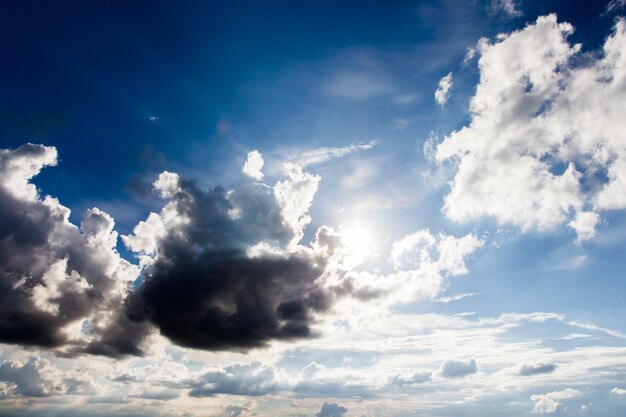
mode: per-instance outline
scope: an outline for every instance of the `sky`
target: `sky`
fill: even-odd
[[[621,417],[626,409],[626,257],[626,1],[529,0],[304,2],[26,1],[0,3],[0,416],[363,417],[578,416]]]

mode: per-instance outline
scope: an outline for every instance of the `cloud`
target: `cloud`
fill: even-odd
[[[492,0],[489,9],[491,13],[496,14],[503,14],[511,18],[515,17],[519,17],[524,14],[519,10],[519,3],[514,0]]]
[[[402,387],[407,385],[420,384],[429,381],[432,377],[433,372],[426,370],[420,370],[412,372],[406,372],[395,375],[391,378],[388,383]]]
[[[264,163],[261,153],[256,150],[254,150],[248,153],[247,158],[242,169],[243,173],[257,180],[262,180],[264,176],[262,170]]]
[[[574,30],[569,23],[558,23],[555,14],[538,18],[536,22],[523,29],[501,37],[493,45],[486,40],[479,43],[480,80],[470,104],[472,119],[468,125],[446,137],[437,147],[436,158],[440,163],[447,161],[456,167],[450,193],[446,196],[443,211],[452,220],[462,222],[485,216],[494,217],[500,224],[515,224],[523,230],[549,230],[566,223],[577,233],[579,242],[594,237],[601,211],[626,209],[626,174],[625,121],[619,110],[626,97],[622,86],[626,79],[626,72],[622,70],[626,56],[626,24],[621,19],[617,22],[613,33],[607,38],[601,54],[587,56],[589,62],[581,66],[573,63],[579,55],[580,45],[570,45],[566,39]]]
[[[445,76],[440,79],[438,86],[434,94],[435,100],[442,108],[445,105],[450,95],[450,90],[453,84],[452,73],[450,72]]]
[[[253,401],[248,401],[240,405],[232,404],[227,405],[224,409],[224,415],[227,417],[240,417],[244,412],[252,410],[256,407],[256,403]]]
[[[261,184],[247,183],[228,192],[219,186],[210,190],[199,189],[193,182],[163,173],[155,183],[155,187],[168,200],[160,214],[153,213],[123,240],[143,260],[145,280],[126,300],[126,317],[137,323],[149,323],[157,327],[162,334],[178,345],[209,350],[243,350],[265,346],[272,340],[310,337],[315,314],[328,309],[332,297],[317,280],[324,270],[325,260],[306,248],[298,245],[305,225],[310,221],[307,212],[317,188],[319,178],[294,165],[286,167],[287,179],[278,182],[274,188]],[[231,215],[235,207],[238,215]],[[165,174],[170,180],[162,181]]]
[[[617,387],[614,387],[611,391],[611,393],[617,395],[622,396],[626,396],[626,389],[622,389]]]
[[[0,150],[0,282],[0,342],[54,348],[65,354],[82,351],[87,344],[104,336],[98,330],[110,320],[109,312],[120,304],[129,285],[137,278],[139,269],[120,257],[116,250],[117,234],[113,229],[114,221],[109,215],[96,208],[87,210],[79,227],[69,221],[70,211],[51,196],[40,197],[37,188],[30,181],[43,167],[56,165],[57,153],[54,147],[28,144],[13,150]]]
[[[441,364],[439,369],[436,374],[444,378],[462,378],[468,375],[476,373],[478,369],[475,359],[469,359],[467,360],[446,360]]]
[[[557,365],[553,363],[549,362],[540,362],[538,363],[525,363],[517,365],[514,370],[515,373],[520,376],[528,376],[548,373],[552,373],[557,369]]]
[[[364,300],[376,300],[389,305],[397,303],[405,303],[432,298],[440,293],[446,277],[462,275],[468,272],[465,262],[467,258],[485,243],[472,234],[465,235],[459,238],[441,233],[435,237],[429,230],[425,229],[408,235],[393,243],[389,259],[395,272],[385,275],[376,275],[365,271],[357,272],[348,272],[340,285],[354,297]]]
[[[537,401],[532,411],[534,413],[554,413],[562,404],[560,401],[582,396],[581,392],[577,390],[569,388],[561,391],[555,391],[545,394],[537,395],[533,395],[530,397],[532,401]]]
[[[616,12],[625,7],[626,3],[626,0],[611,0],[608,4],[605,13],[614,12]]]
[[[191,387],[189,395],[193,397],[206,397],[220,394],[254,396],[259,396],[278,391],[281,388],[279,384],[279,377],[275,368],[271,366],[264,365],[258,361],[247,364],[235,364],[209,371],[204,373],[200,376],[185,383],[185,385]]]
[[[38,357],[31,357],[25,364],[17,360],[9,360],[4,362],[0,367],[0,380],[9,384],[11,394],[26,397],[46,397],[54,395],[71,394],[91,394],[95,393],[95,387],[89,377],[75,371],[67,372],[62,372],[57,368],[52,366],[48,360]]]
[[[340,406],[335,403],[330,403],[324,402],[319,412],[314,417],[343,417],[348,410],[347,408]]]
[[[351,144],[343,147],[322,147],[302,152],[292,155],[288,158],[288,162],[302,168],[323,163],[336,158],[340,158],[353,152],[372,149],[380,143],[380,140],[376,139],[370,141]]]

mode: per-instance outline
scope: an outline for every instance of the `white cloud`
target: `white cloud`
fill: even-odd
[[[626,396],[626,389],[618,388],[619,387],[614,387],[611,391],[611,393],[617,395],[622,396]]]
[[[366,142],[356,143],[341,147],[322,147],[301,152],[292,155],[288,157],[288,163],[304,168],[309,167],[307,166],[323,163],[336,158],[340,158],[354,152],[364,150],[370,150],[380,143],[380,140],[376,139]]]
[[[154,182],[153,186],[160,194],[162,198],[167,198],[171,197],[175,194],[180,191],[180,179],[178,174],[166,171],[164,171],[159,175],[158,179]]]
[[[536,403],[532,411],[534,413],[554,413],[562,405],[561,401],[582,396],[582,393],[578,390],[568,388],[561,391],[555,391],[545,394],[533,395],[529,398]]]
[[[519,10],[519,5],[517,1],[513,0],[492,0],[490,7],[490,11],[493,13],[502,13],[510,17],[517,17],[522,16],[523,13]]]
[[[389,305],[397,303],[405,303],[433,298],[440,293],[445,281],[445,277],[462,275],[468,272],[465,263],[466,258],[483,245],[482,241],[472,234],[458,238],[440,233],[436,237],[427,230],[420,230],[405,237],[393,243],[389,259],[395,271],[387,275],[379,275],[364,271],[349,271],[344,279],[339,281],[337,285],[350,285],[356,298],[369,299],[382,305]]]
[[[514,369],[514,373],[520,376],[529,376],[554,372],[558,367],[555,363],[542,361],[540,362],[522,363],[515,366]]]
[[[600,211],[626,208],[626,122],[621,111],[626,95],[622,86],[626,79],[626,24],[618,20],[614,32],[605,42],[602,55],[586,66],[573,66],[568,62],[580,51],[580,45],[570,45],[566,39],[574,30],[568,23],[558,23],[555,14],[538,18],[536,23],[501,38],[493,44],[486,41],[479,44],[480,80],[470,106],[473,117],[469,125],[447,136],[437,147],[436,158],[439,162],[451,161],[457,169],[443,209],[448,217],[459,222],[485,216],[493,217],[500,223],[516,224],[524,231],[552,229],[565,223],[577,232],[579,242],[594,237]]]
[[[298,243],[302,237],[304,232],[304,227],[309,223],[311,219],[308,212],[318,188],[318,184],[321,179],[319,176],[303,171],[302,167],[291,163],[286,163],[284,166],[287,179],[283,181],[278,181],[274,187],[274,195],[278,204],[282,211],[282,215],[285,222],[294,232],[294,236],[293,243]]]
[[[443,107],[446,103],[450,95],[450,90],[453,84],[452,76],[451,72],[445,76],[440,79],[438,86],[434,94],[435,100],[439,105]]]
[[[15,395],[27,397],[45,397],[54,395],[71,394],[91,394],[95,393],[96,387],[90,377],[76,371],[66,372],[62,372],[57,368],[51,365],[49,361],[43,358],[37,357],[31,357],[25,364],[17,360],[9,360],[4,362],[0,367],[0,380],[9,384],[9,392]]]
[[[243,173],[257,180],[262,180],[264,175],[262,171],[264,165],[264,161],[261,153],[256,150],[254,150],[248,153],[247,158],[242,169]]]
[[[441,377],[446,378],[460,378],[476,373],[478,370],[476,362],[474,359],[470,359],[466,360],[446,360],[441,364],[439,369],[436,374]]]

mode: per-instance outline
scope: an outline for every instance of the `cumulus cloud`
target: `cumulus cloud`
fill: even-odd
[[[444,378],[462,378],[468,375],[476,373],[478,369],[475,359],[469,359],[467,360],[447,360],[443,362],[440,366],[439,370],[437,371],[437,375]]]
[[[264,161],[260,152],[254,150],[248,153],[247,158],[242,169],[243,173],[257,180],[262,180],[264,175],[262,169],[264,165]]]
[[[48,360],[38,357],[31,357],[25,364],[17,360],[9,360],[4,362],[0,367],[0,380],[9,384],[9,392],[13,395],[28,397],[46,397],[54,395],[71,394],[93,394],[95,391],[95,386],[90,378],[81,373],[74,371],[64,373],[50,364]]]
[[[551,373],[557,369],[557,365],[553,363],[549,362],[539,362],[537,363],[525,363],[517,365],[514,369],[515,374],[522,376],[528,376],[540,374]]]
[[[435,100],[439,105],[443,107],[446,103],[450,95],[450,90],[453,84],[452,73],[450,72],[445,76],[440,79],[438,86],[434,94]]]
[[[187,381],[185,385],[192,388],[188,394],[193,397],[202,397],[213,396],[218,394],[258,396],[277,391],[280,387],[279,383],[280,381],[275,367],[264,365],[258,361],[247,364],[235,364],[227,366],[223,368],[217,368],[210,370],[191,380]]]
[[[314,417],[343,417],[347,413],[348,409],[344,407],[340,406],[335,403],[330,403],[324,402],[319,412]]]
[[[619,387],[614,387],[611,391],[611,393],[617,395],[622,396],[626,396],[626,389],[618,388]]]
[[[404,386],[416,384],[420,384],[428,381],[431,379],[433,372],[426,370],[419,370],[417,371],[400,373],[390,378],[389,383],[395,385],[400,386]]]
[[[139,269],[120,257],[115,248],[118,235],[113,229],[114,221],[109,215],[96,208],[87,210],[79,227],[69,221],[70,210],[60,204],[58,200],[49,196],[41,198],[37,189],[30,181],[43,167],[56,165],[57,153],[55,147],[27,144],[16,149],[0,150],[0,274],[0,342],[56,348],[67,354],[83,350],[88,343],[97,343],[104,335],[97,330],[110,320],[110,311],[120,304],[129,286],[137,277]]]
[[[523,29],[498,38],[495,43],[479,42],[480,81],[470,104],[472,119],[469,125],[449,135],[438,145],[435,156],[438,162],[449,161],[457,167],[450,193],[446,196],[443,210],[448,217],[459,222],[485,216],[494,217],[498,222],[517,225],[524,230],[547,230],[566,223],[577,233],[579,242],[593,237],[600,220],[599,213],[606,210],[620,210],[626,208],[626,174],[625,119],[621,116],[625,96],[626,24],[621,19],[604,44],[602,53],[593,56],[583,65],[574,63],[580,51],[580,45],[571,45],[566,39],[574,30],[569,23],[558,23],[555,14],[538,18],[536,22]]]
[[[323,271],[324,261],[300,246],[289,246],[300,239],[303,227],[310,221],[307,212],[317,188],[318,177],[305,172],[299,167],[291,165],[287,170],[287,179],[278,183],[273,189],[262,184],[248,184],[228,192],[219,187],[204,191],[190,181],[178,178],[176,192],[167,195],[168,201],[160,214],[152,214],[135,228],[133,234],[124,238],[127,245],[141,257],[147,257],[144,282],[127,299],[127,316],[138,322],[150,322],[159,329],[160,333],[179,345],[210,350],[245,349],[263,346],[273,339],[288,339],[310,336],[315,313],[329,308],[329,296],[316,281]],[[238,216],[231,216],[233,207],[238,208]],[[160,176],[155,185],[158,189],[162,181]]]
[[[436,297],[441,291],[446,277],[462,275],[468,272],[465,262],[469,256],[482,246],[484,242],[471,233],[459,238],[441,233],[435,236],[429,230],[425,229],[408,235],[393,243],[389,259],[394,269],[393,273],[385,275],[373,274],[365,271],[355,272],[348,272],[340,284],[354,297],[365,300],[378,299],[385,304],[404,303]]]
[[[536,403],[532,411],[534,413],[554,413],[562,405],[561,401],[564,400],[582,396],[581,392],[577,390],[569,388],[561,391],[555,391],[545,394],[533,395],[529,398]]]

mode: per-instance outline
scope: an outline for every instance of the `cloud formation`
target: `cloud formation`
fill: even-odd
[[[319,417],[343,417],[348,410],[347,408],[340,406],[335,403],[330,403],[324,402],[319,412],[314,416]]]
[[[58,348],[67,354],[83,350],[88,343],[96,343],[104,336],[98,330],[110,321],[110,314],[121,302],[130,284],[136,279],[139,269],[120,257],[116,250],[117,234],[113,229],[114,221],[109,215],[96,208],[86,210],[79,228],[69,221],[70,211],[51,196],[40,197],[37,189],[30,181],[43,167],[56,165],[57,153],[55,147],[27,144],[16,149],[0,151],[0,275],[0,342]]]
[[[571,45],[566,39],[574,30],[569,23],[558,23],[555,14],[537,18],[536,22],[493,43],[483,39],[479,44],[480,81],[470,104],[472,119],[469,125],[449,135],[437,147],[435,157],[441,163],[449,160],[456,168],[450,192],[446,197],[443,210],[450,219],[461,222],[485,216],[493,217],[499,222],[517,225],[523,230],[548,230],[565,223],[576,232],[579,242],[595,237],[601,211],[626,209],[626,174],[625,120],[622,116],[625,97],[626,24],[620,19],[605,43],[601,54],[586,57],[585,64],[576,63],[581,45]]]
[[[315,313],[329,308],[330,297],[317,281],[324,268],[324,260],[301,246],[288,246],[297,243],[309,218],[306,214],[316,190],[319,178],[302,171],[299,167],[291,166],[287,172],[288,178],[278,183],[273,189],[262,184],[248,184],[231,192],[219,187],[206,191],[200,189],[192,182],[164,172],[155,183],[155,187],[168,201],[160,214],[153,213],[136,227],[132,235],[124,236],[125,243],[143,259],[146,266],[144,283],[127,299],[127,315],[137,322],[147,321],[158,327],[160,333],[179,345],[210,350],[245,349],[264,346],[272,339],[290,339],[310,336]]]
[[[534,395],[531,396],[531,400],[536,402],[536,403],[533,409],[533,413],[553,413],[557,411],[561,405],[563,400],[569,399],[582,396],[582,393],[578,390],[568,388],[564,390],[550,392],[546,394]]]
[[[522,16],[523,14],[519,9],[519,3],[514,0],[492,0],[489,8],[491,13],[498,14],[503,14],[511,18],[516,17]]]
[[[95,392],[95,386],[89,377],[76,371],[66,372],[62,372],[58,369],[50,364],[48,360],[37,357],[31,357],[25,364],[17,360],[13,360],[5,361],[0,367],[0,381],[8,383],[11,394],[26,397],[46,397],[54,395],[71,394],[91,394]]]
[[[450,95],[450,90],[453,84],[452,76],[451,72],[445,76],[440,79],[438,86],[434,94],[435,100],[442,108],[445,105]]]
[[[474,359],[470,359],[466,360],[447,360],[442,363],[437,373],[440,376],[444,378],[462,378],[469,375],[476,373],[478,370],[476,362]]]
[[[515,371],[516,374],[522,376],[528,376],[540,374],[551,373],[557,369],[557,365],[553,363],[549,362],[540,362],[538,363],[526,363],[516,366]]]
[[[264,161],[260,152],[254,150],[248,153],[247,158],[242,169],[243,173],[257,180],[262,180],[264,175],[263,174],[262,169],[264,165]]]

